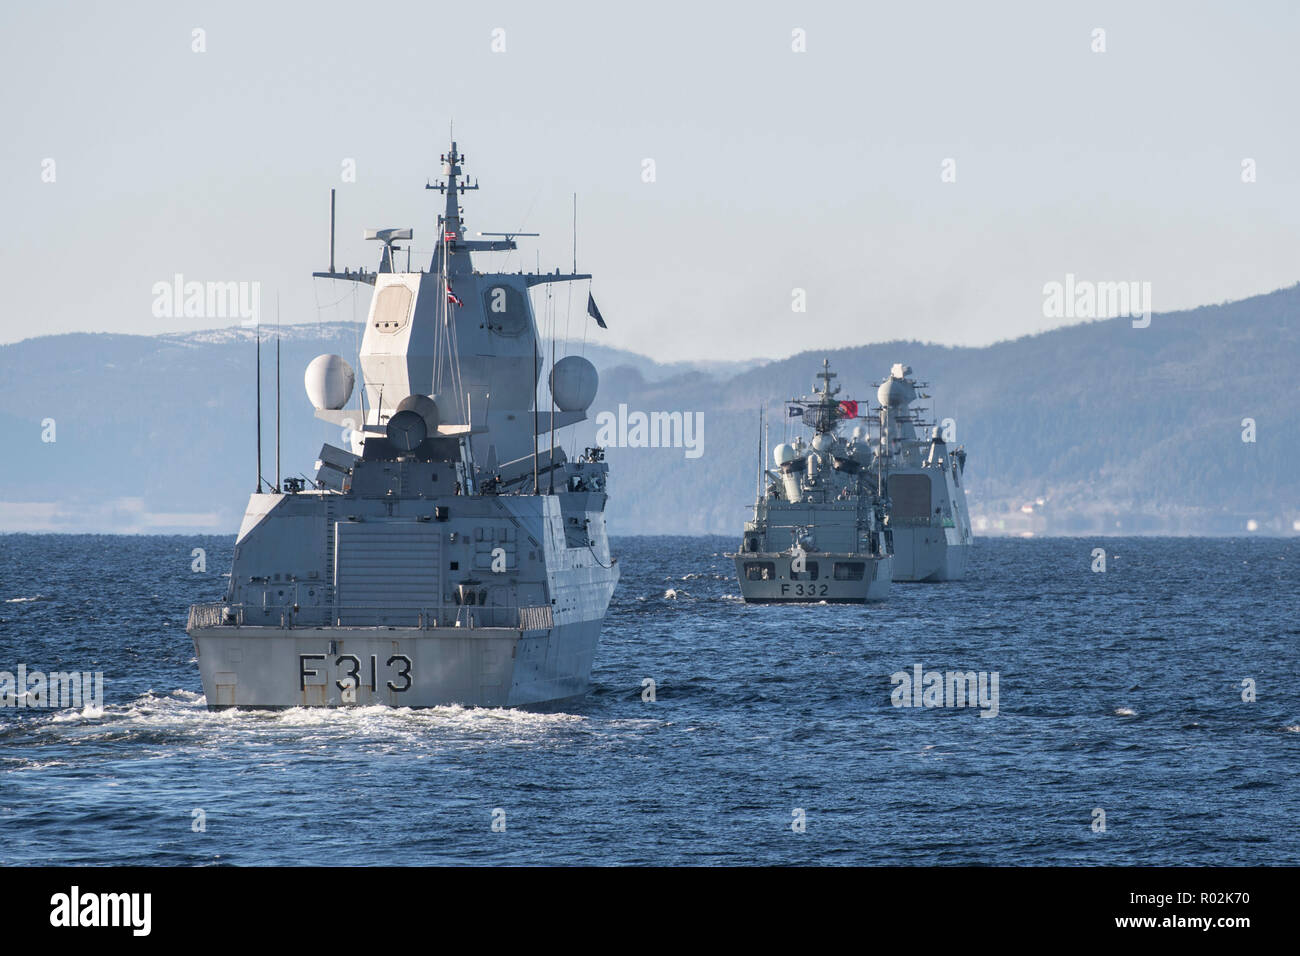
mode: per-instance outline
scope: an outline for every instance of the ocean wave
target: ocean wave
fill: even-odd
[[[88,704],[81,709],[72,708],[56,711],[51,715],[49,722],[53,724],[79,722],[87,720],[101,720],[105,715],[105,711],[102,707],[98,707]]]
[[[33,730],[49,734],[110,735],[139,731],[142,740],[151,740],[158,734],[200,735],[263,734],[289,730],[331,738],[337,733],[350,739],[369,736],[385,740],[437,740],[441,731],[444,741],[468,736],[531,739],[561,729],[587,724],[586,715],[563,712],[541,712],[509,708],[480,708],[455,705],[421,709],[378,705],[331,708],[294,707],[282,710],[230,709],[209,710],[203,695],[180,689],[164,695],[150,690],[125,704],[53,712]]]

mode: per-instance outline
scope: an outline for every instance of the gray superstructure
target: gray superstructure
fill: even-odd
[[[445,207],[432,260],[425,271],[396,271],[409,229],[368,230],[365,237],[384,243],[377,270],[315,273],[375,286],[362,343],[356,408],[347,409],[355,374],[341,356],[320,356],[308,366],[306,384],[318,416],[341,427],[349,447],[323,446],[315,480],[258,481],[238,535],[226,599],[191,608],[189,626],[209,707],[527,705],[573,697],[587,691],[600,631],[619,573],[609,548],[605,523],[607,466],[598,447],[568,461],[553,430],[584,420],[598,387],[595,368],[574,355],[549,368],[550,396],[541,409],[535,401],[544,366],[529,293],[533,285],[591,278],[576,273],[476,272],[470,253],[514,250],[514,235],[466,240],[460,205],[466,189],[455,142],[443,160]]]
[[[973,537],[963,482],[966,453],[964,447],[951,448],[944,439],[943,429],[923,420],[921,411],[914,403],[929,397],[921,392],[925,386],[912,377],[912,367],[896,363],[877,391],[879,440],[877,459],[882,466],[889,505],[888,525],[892,532],[894,552],[894,580],[905,582],[938,582],[963,578]]]
[[[791,399],[788,409],[813,430],[810,442],[801,437],[772,449],[776,470],[763,469],[754,518],[746,523],[739,552],[733,554],[743,600],[754,603],[819,602],[859,603],[886,599],[891,581],[892,550],[869,437],[859,425],[848,438],[838,434],[841,421],[857,417],[857,403],[837,400],[840,389],[830,383],[835,376],[824,361],[820,388],[814,387],[814,398]]]

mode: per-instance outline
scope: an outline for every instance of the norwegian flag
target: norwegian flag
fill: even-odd
[[[846,418],[858,418],[858,402],[846,400],[840,402],[839,406]]]
[[[463,302],[453,291],[449,282],[446,285],[446,294],[448,303],[453,304],[459,307],[463,306]]]
[[[456,233],[453,231],[444,231],[444,240],[447,242],[451,242],[456,240]]]

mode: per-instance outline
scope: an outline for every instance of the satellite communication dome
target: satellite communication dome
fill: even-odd
[[[350,398],[355,382],[355,375],[353,369],[342,357],[332,354],[323,354],[312,360],[307,367],[304,380],[307,394],[315,409],[341,410]]]
[[[426,423],[427,432],[431,434],[437,431],[440,421],[440,415],[436,403],[430,396],[419,394],[412,394],[401,400],[396,408],[396,412],[412,411],[420,415]]]
[[[877,393],[877,397],[880,404],[890,407],[899,407],[910,403],[915,397],[915,390],[909,383],[904,380],[896,378],[891,378],[880,385]]]
[[[833,448],[835,442],[833,437],[827,433],[820,433],[813,439],[812,446],[816,451],[824,454]]]
[[[776,446],[773,450],[774,461],[778,467],[785,465],[794,460],[797,456],[793,448],[789,445],[783,443]]]
[[[556,363],[550,375],[550,388],[557,407],[562,411],[585,411],[594,400],[598,386],[598,373],[591,362],[580,356],[567,356]]]

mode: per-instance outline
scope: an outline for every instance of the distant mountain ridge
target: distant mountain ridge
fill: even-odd
[[[772,444],[784,433],[784,399],[808,392],[823,358],[829,358],[845,397],[874,401],[874,387],[897,361],[909,364],[931,388],[939,418],[951,417],[968,452],[967,478],[977,530],[984,533],[1293,533],[1300,518],[1300,455],[1296,445],[1300,357],[1299,285],[1244,300],[1154,316],[1149,328],[1134,329],[1126,318],[1096,321],[976,349],[896,342],[805,353],[771,362],[663,363],[588,341],[557,344],[557,352],[583,352],[601,371],[601,386],[589,420],[563,442],[572,451],[595,442],[598,413],[677,412],[703,415],[703,454],[689,459],[682,448],[610,448],[611,533],[738,533],[755,495],[758,406],[766,405]],[[0,530],[103,532],[234,531],[254,484],[253,329],[237,327],[154,336],[79,333],[35,338],[0,347],[0,424],[9,440],[0,476]],[[337,429],[314,418],[302,388],[302,371],[315,354],[336,351],[355,365],[360,326],[331,322],[282,326],[284,474],[310,474],[322,442],[341,443]],[[274,327],[263,326],[263,474],[274,474]],[[1244,419],[1253,419],[1256,441],[1243,443]]]

